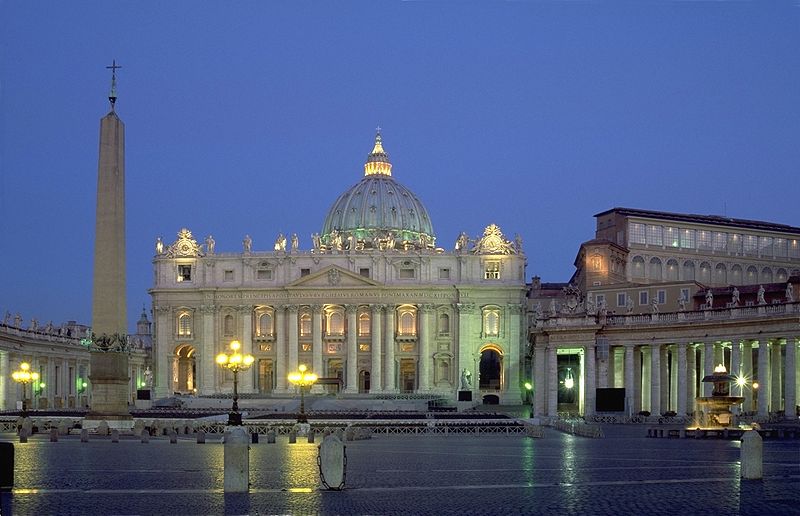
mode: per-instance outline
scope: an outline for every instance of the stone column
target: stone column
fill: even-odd
[[[426,392],[430,391],[430,368],[431,358],[429,334],[430,316],[432,309],[432,305],[418,305],[419,323],[419,331],[418,335],[419,345],[419,365],[418,369],[419,373],[418,392]]]
[[[613,370],[614,356],[613,349],[609,348],[607,358],[598,358],[597,363],[597,388],[607,388],[609,385],[609,379],[613,380]]]
[[[670,410],[670,402],[671,396],[669,363],[670,357],[666,345],[662,345],[660,348],[660,374],[661,398],[660,405],[662,413]],[[673,356],[672,369],[674,375],[675,370],[674,365],[674,358]]]
[[[533,363],[533,382],[534,416],[538,417],[547,415],[546,409],[547,393],[546,361],[547,359],[545,346],[536,344],[534,348]]]
[[[375,304],[371,306],[371,344],[370,348],[372,360],[371,366],[370,387],[370,393],[378,393],[382,392],[382,365],[381,361],[382,327],[382,314],[384,309],[383,305]]]
[[[731,366],[729,374],[735,377],[739,377],[741,374],[741,345],[739,340],[731,340]],[[739,395],[739,390],[738,386],[734,383],[731,388],[737,390],[735,395]]]
[[[521,338],[520,321],[520,317],[522,308],[520,304],[511,304],[507,305],[508,326],[507,340],[508,344],[508,352],[503,361],[506,370],[505,374],[504,397],[514,404],[518,404],[522,402],[522,393],[520,389],[520,342]]]
[[[216,355],[215,344],[214,319],[216,308],[212,305],[205,305],[200,308],[202,323],[202,327],[201,344],[202,352],[196,354],[196,369],[199,375],[197,388],[200,395],[209,395],[214,394],[217,390],[214,381],[214,375],[216,364],[215,359]]]
[[[385,310],[386,316],[386,323],[385,327],[386,331],[384,337],[385,366],[384,391],[386,392],[393,393],[397,392],[397,387],[395,371],[395,309],[394,305],[388,305]]]
[[[241,319],[242,353],[253,355],[253,350],[252,339],[253,327],[252,318],[253,310],[253,306],[239,306],[239,312]],[[254,365],[249,369],[240,373],[240,384],[239,388],[241,393],[250,393],[254,392],[254,375],[257,371],[258,366],[255,362]]]
[[[0,410],[12,410],[16,408],[10,395],[9,388],[11,374],[8,350],[7,351],[0,350]]]
[[[640,346],[639,350],[641,357],[641,381],[637,384],[641,386],[641,410],[644,410],[652,412],[652,406],[651,402],[653,389],[652,388],[652,382],[651,378],[653,369],[652,368],[652,347],[648,346]]]
[[[171,376],[172,372],[171,347],[171,308],[168,306],[155,306],[156,318],[156,331],[154,375],[155,391],[155,398],[162,398],[172,394],[172,387]]]
[[[678,416],[684,416],[687,412],[687,349],[685,344],[677,344],[677,380],[677,407],[676,412]]]
[[[633,397],[633,411],[635,414],[643,410],[645,397],[644,392],[643,371],[649,367],[645,359],[645,355],[641,346],[633,346],[634,359],[633,374],[634,382],[633,380],[634,389],[632,393]],[[647,399],[649,399],[649,389],[647,393],[648,394]],[[648,383],[648,390],[649,388],[649,381]]]
[[[557,357],[557,349],[555,345],[551,344],[547,351],[547,363],[548,371],[547,375],[548,391],[548,410],[547,415],[550,417],[557,417],[558,401],[558,380]]]
[[[758,344],[758,376],[755,380],[760,385],[757,394],[757,411],[759,416],[767,416],[769,412],[769,405],[771,397],[770,383],[769,356],[769,343],[765,340],[760,340]]]
[[[479,374],[474,368],[474,362],[472,356],[474,350],[474,346],[472,342],[473,335],[471,328],[470,320],[476,312],[475,305],[470,303],[455,303],[458,314],[458,331],[456,348],[458,362],[457,377],[459,383],[458,388],[461,389],[460,381],[461,375],[464,369],[469,370],[471,375],[473,391],[478,381]]]
[[[287,320],[288,326],[287,330],[288,340],[288,360],[287,365],[288,369],[287,374],[298,370],[299,339],[298,338],[298,315],[299,307],[296,305],[289,305],[287,309]]]
[[[634,346],[630,344],[625,345],[624,370],[624,375],[625,401],[627,414],[630,416],[636,412],[635,407],[636,390],[634,383]]]
[[[779,339],[773,339],[771,343],[770,371],[771,411],[775,412],[783,410],[782,401],[782,376],[781,343]]]
[[[276,380],[275,389],[276,393],[287,393],[287,363],[286,320],[286,313],[287,305],[282,305],[276,308],[276,353],[275,376]]]
[[[704,376],[712,375],[715,367],[714,360],[715,357],[714,352],[714,342],[705,342],[704,347],[703,360]],[[712,395],[713,389],[713,384],[709,382],[703,382],[702,386],[703,392],[703,396],[707,397]]]
[[[697,352],[695,344],[690,341],[687,345],[687,397],[686,401],[687,411],[688,414],[694,414],[696,408],[697,386],[697,373],[696,369],[697,363]]]
[[[651,353],[651,372],[650,376],[651,380],[651,388],[650,409],[651,415],[656,416],[661,415],[661,391],[662,387],[661,382],[661,344],[654,343],[650,345]]]
[[[754,410],[753,405],[753,394],[752,390],[753,372],[753,359],[752,340],[744,340],[742,347],[742,361],[741,372],[748,382],[743,391],[744,400],[742,406],[742,410],[745,412],[750,412]]]
[[[584,371],[585,376],[584,389],[584,416],[590,416],[594,415],[596,406],[596,364],[595,345],[593,343],[584,347],[585,370]]]
[[[790,337],[786,339],[785,361],[785,384],[784,407],[786,417],[793,417],[796,415],[797,399],[797,341],[795,337]]]
[[[312,368],[314,373],[321,377],[328,376],[323,371],[323,346],[322,323],[322,305],[312,305]],[[323,386],[315,384],[312,388],[312,392],[317,393],[324,392]]]
[[[345,393],[358,393],[358,379],[357,356],[357,307],[354,305],[346,305],[346,321],[347,327],[346,336],[347,356]]]

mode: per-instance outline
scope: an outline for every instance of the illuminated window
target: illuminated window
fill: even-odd
[[[662,263],[659,258],[653,257],[649,263],[649,278],[658,281],[662,280]]]
[[[697,232],[697,237],[698,249],[705,250],[710,250],[712,246],[712,233],[709,231],[701,230]]]
[[[696,230],[685,229],[680,231],[680,247],[683,248],[694,249],[696,246]]]
[[[307,337],[311,335],[312,331],[312,324],[311,317],[308,313],[300,314],[299,323],[300,337]]]
[[[438,331],[439,335],[448,335],[450,332],[450,318],[448,314],[444,313],[439,315],[438,322]]]
[[[598,272],[602,270],[602,259],[600,256],[596,255],[591,258],[591,267],[592,271]]]
[[[263,337],[266,336],[273,336],[273,318],[271,313],[263,313],[258,316],[258,335]]]
[[[742,251],[743,240],[741,234],[729,233],[728,236],[727,250],[732,253],[741,253]]]
[[[484,336],[499,336],[500,322],[500,314],[499,309],[485,309],[483,313],[483,330]]]
[[[361,313],[359,316],[358,327],[358,336],[370,336],[370,318],[369,314],[365,313]]]
[[[728,234],[723,232],[713,232],[712,239],[712,246],[713,250],[718,251],[725,251],[727,248]]]
[[[629,242],[632,244],[645,244],[646,242],[645,225],[638,223],[629,223]]]
[[[757,269],[753,266],[751,266],[747,268],[746,275],[746,280],[747,284],[756,284],[758,280],[758,273]]]
[[[673,281],[678,280],[678,272],[679,268],[678,263],[675,259],[668,259],[666,266],[666,280]]]
[[[230,314],[224,316],[223,323],[223,334],[226,336],[234,336],[234,317]]]
[[[691,281],[695,280],[695,266],[694,262],[690,261],[685,261],[683,267],[683,280]]]
[[[789,255],[790,258],[800,258],[800,242],[796,239],[792,239],[788,241]]]
[[[783,258],[787,257],[787,240],[783,238],[774,238],[774,256],[777,257]]]
[[[674,227],[664,227],[664,245],[671,247],[679,247],[680,232],[678,228]]]
[[[191,336],[192,332],[192,319],[191,315],[187,312],[183,312],[178,315],[178,335],[183,337],[187,337]]]
[[[639,256],[635,256],[632,261],[632,273],[633,277],[643,278],[645,275],[645,266],[644,259]]]
[[[399,314],[398,321],[398,335],[403,336],[416,336],[416,311],[409,309],[402,309]]]
[[[742,269],[740,265],[737,264],[732,266],[731,271],[731,277],[730,279],[732,284],[737,285],[742,284]]]
[[[177,282],[187,282],[191,281],[192,275],[192,265],[177,265]]]
[[[725,265],[720,263],[715,266],[715,273],[714,282],[721,284],[727,284],[727,269]]]
[[[762,269],[761,278],[761,282],[764,283],[769,283],[773,282],[773,273],[771,269],[771,268],[766,267]]]
[[[647,244],[652,245],[663,246],[663,235],[662,226],[652,225],[647,225]]]
[[[337,310],[328,313],[326,319],[327,317],[327,334],[330,335],[339,336],[344,335],[344,318],[342,312]]]
[[[500,262],[496,260],[489,260],[485,262],[485,279],[500,279]]]
[[[783,282],[787,281],[788,277],[787,272],[785,269],[781,268],[777,270],[776,279],[777,282]]]
[[[759,237],[759,255],[767,257],[773,257],[773,237]]]
[[[756,255],[758,248],[758,238],[753,235],[744,235],[743,239],[743,243],[744,253],[750,255]]]
[[[698,280],[702,283],[707,284],[711,282],[711,265],[707,262],[701,262],[699,269],[699,276]]]

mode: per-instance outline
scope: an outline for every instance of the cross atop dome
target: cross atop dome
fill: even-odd
[[[374,175],[380,175],[391,176],[391,170],[392,166],[389,160],[389,157],[383,148],[382,141],[381,128],[377,126],[374,146],[372,151],[368,156],[365,166],[365,176]]]

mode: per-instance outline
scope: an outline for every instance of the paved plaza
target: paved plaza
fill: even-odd
[[[171,445],[166,438],[155,438],[145,444],[131,438],[113,444],[109,438],[94,437],[86,444],[71,436],[51,444],[44,435],[36,435],[25,444],[15,443],[15,490],[2,495],[2,514],[313,514],[749,514],[800,515],[800,441],[764,441],[764,480],[743,482],[739,477],[739,441],[640,438],[643,427],[606,427],[606,438],[592,439],[570,436],[548,428],[543,439],[514,436],[377,436],[372,439],[347,443],[347,489],[341,492],[323,492],[318,489],[317,445],[302,441],[291,445],[284,435],[276,444],[251,444],[251,493],[227,496],[223,492],[223,446],[215,436],[205,445],[186,439]],[[2,434],[1,440],[13,440],[13,434]]]

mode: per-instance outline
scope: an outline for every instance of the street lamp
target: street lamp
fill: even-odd
[[[305,388],[313,385],[317,380],[317,374],[306,372],[307,368],[304,364],[300,364],[297,372],[293,372],[288,375],[288,380],[293,384],[299,387],[301,396],[300,409],[298,416],[298,423],[307,423],[304,407],[304,394]]]
[[[242,419],[241,415],[238,411],[238,372],[248,370],[255,359],[251,354],[242,355],[239,351],[241,344],[235,340],[230,343],[231,354],[221,353],[216,356],[216,363],[222,367],[232,371],[234,380],[233,400],[232,411],[229,413],[228,426],[242,426]]]
[[[26,390],[27,383],[31,381],[37,382],[39,378],[39,374],[35,372],[30,372],[30,365],[26,362],[22,362],[20,365],[20,369],[12,372],[12,379],[17,382],[23,384],[22,407],[22,416],[23,418],[27,417]]]

